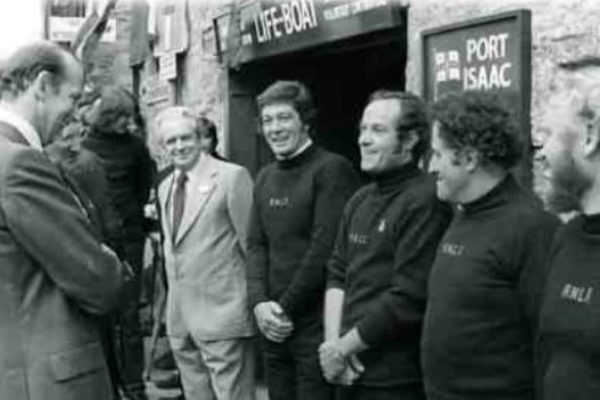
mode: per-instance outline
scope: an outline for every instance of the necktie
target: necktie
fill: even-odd
[[[185,185],[187,180],[187,177],[185,173],[181,173],[177,180],[175,189],[173,197],[173,211],[172,238],[174,243],[177,235],[178,229],[180,225],[184,210],[185,202],[186,189]]]

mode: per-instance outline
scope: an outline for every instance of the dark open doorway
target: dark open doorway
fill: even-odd
[[[254,102],[254,97],[277,79],[300,80],[312,90],[318,112],[314,140],[329,150],[344,155],[358,167],[360,159],[357,143],[359,122],[364,105],[370,93],[381,88],[403,90],[405,85],[406,33],[404,24],[401,28],[379,32],[305,51],[263,60],[245,65],[238,71],[230,71],[229,140],[229,154],[232,159],[248,167],[253,173],[270,160],[270,155],[257,132],[257,113],[255,105],[246,102]]]

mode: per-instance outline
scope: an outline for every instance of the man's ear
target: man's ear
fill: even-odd
[[[31,86],[34,91],[34,95],[37,100],[44,100],[51,94],[55,91],[53,76],[50,72],[43,70],[36,76]]]
[[[394,151],[395,154],[401,154],[406,153],[411,156],[413,148],[418,144],[419,137],[416,131],[410,130],[405,136],[398,144],[398,145]]]
[[[590,157],[598,152],[600,143],[600,125],[595,121],[593,122],[586,123],[583,135],[580,139],[580,145],[582,150],[582,154],[586,157]]]
[[[478,151],[471,147],[467,147],[461,150],[461,154],[459,156],[464,167],[468,172],[472,172],[476,170],[481,164],[481,156]]]

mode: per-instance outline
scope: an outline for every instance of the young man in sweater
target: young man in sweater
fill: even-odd
[[[545,258],[555,231],[559,224],[557,218],[544,211],[535,197],[519,187],[509,171],[518,161],[522,151],[515,119],[498,95],[487,92],[452,93],[435,104],[433,114],[432,153],[430,169],[437,179],[437,196],[456,205],[455,217],[439,245],[429,281],[429,294],[422,341],[422,359],[427,397],[431,400],[532,400],[534,396],[534,334]]]
[[[573,399],[590,400],[600,398],[600,305],[598,298],[600,287],[600,126],[600,58],[596,57],[561,65],[562,72],[557,81],[559,89],[550,101],[546,115],[542,118],[542,125],[548,135],[541,152],[542,160],[548,166],[545,176],[550,182],[549,204],[558,212],[578,211],[582,213],[567,223],[558,233],[550,253],[548,278],[541,309],[540,330],[542,355],[543,395],[544,400]]]
[[[377,91],[370,97],[361,119],[359,142],[361,154],[361,169],[375,180],[361,189],[352,197],[345,208],[329,267],[328,284],[325,307],[325,341],[320,348],[320,357],[325,376],[331,382],[339,384],[338,400],[424,399],[419,360],[419,344],[422,320],[425,309],[427,279],[436,247],[450,219],[450,209],[435,198],[435,181],[417,167],[417,163],[428,146],[428,127],[424,103],[413,94],[401,92]]]
[[[254,194],[254,208],[250,222],[248,279],[250,304],[263,337],[269,395],[271,400],[326,400],[332,397],[332,387],[325,382],[320,371],[317,350],[322,340],[322,310],[326,263],[330,255],[340,214],[345,203],[358,185],[357,175],[348,161],[313,144],[309,134],[315,111],[309,91],[303,84],[293,81],[278,81],[269,87],[257,98],[264,137],[277,160],[261,170],[256,179]]]

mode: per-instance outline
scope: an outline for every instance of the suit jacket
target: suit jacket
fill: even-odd
[[[0,122],[0,316],[0,399],[13,400],[107,400],[112,394],[109,378],[99,339],[95,315],[108,312],[117,301],[123,279],[122,267],[116,256],[102,249],[73,194],[66,188],[58,170],[41,151],[31,148],[17,130],[6,124]]]
[[[246,278],[246,233],[252,198],[252,182],[248,171],[240,166],[204,155],[197,165],[190,171],[186,189],[187,193],[183,215],[176,238],[172,238],[172,195],[175,173],[171,173],[161,183],[158,191],[163,225],[165,262],[169,286],[167,301],[167,330],[171,336],[182,336],[189,333],[201,340],[221,340],[254,335],[255,330],[247,303]]]

